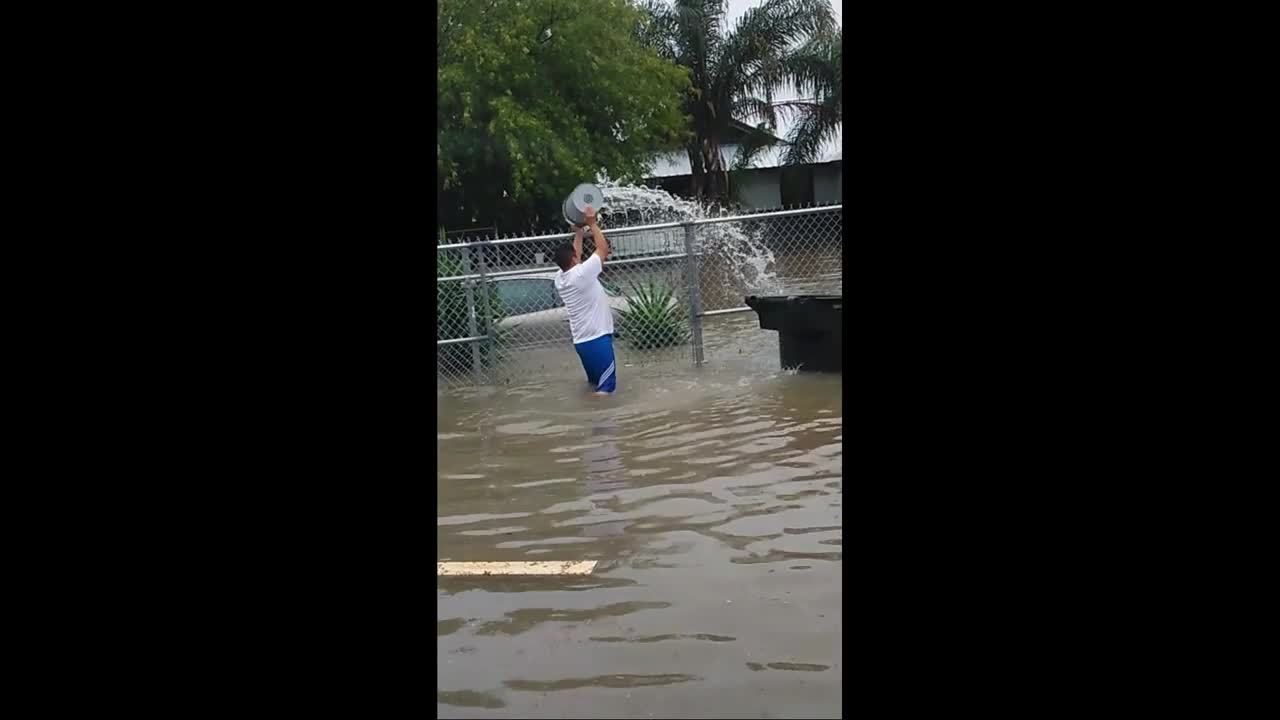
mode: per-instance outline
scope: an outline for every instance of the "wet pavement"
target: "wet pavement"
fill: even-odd
[[[708,365],[698,371],[682,360],[649,363],[619,347],[620,391],[614,398],[589,397],[570,348],[546,350],[567,357],[562,378],[489,387],[438,391],[438,561],[598,560],[592,575],[551,578],[437,578],[437,711],[440,717],[839,717],[841,708],[842,436],[841,377],[778,372],[776,333],[759,330],[754,313],[717,318],[707,326]]]

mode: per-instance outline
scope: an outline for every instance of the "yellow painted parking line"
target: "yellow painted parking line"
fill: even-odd
[[[593,571],[598,561],[551,561],[529,562],[437,562],[437,576],[475,576],[498,575],[587,575]]]

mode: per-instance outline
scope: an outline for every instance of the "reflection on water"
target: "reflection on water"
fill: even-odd
[[[569,578],[438,578],[437,707],[440,717],[837,717],[841,711],[840,577],[842,562],[842,377],[779,372],[775,333],[759,330],[754,313],[716,318],[718,332],[708,333],[708,366],[696,371],[687,361],[645,362],[619,347],[620,393],[609,399],[585,394],[573,363],[562,377],[439,393],[437,559],[462,561],[598,559],[594,575]],[[573,360],[571,348],[549,349]]]

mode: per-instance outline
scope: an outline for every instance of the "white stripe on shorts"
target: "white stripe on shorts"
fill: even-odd
[[[602,373],[598,382],[597,383],[597,388],[603,386],[607,380],[615,371],[615,363],[611,363],[609,367]]]

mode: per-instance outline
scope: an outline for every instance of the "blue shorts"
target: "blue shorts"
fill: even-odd
[[[595,339],[580,343],[574,345],[586,372],[588,380],[597,391],[611,393],[616,390],[616,369],[611,335],[604,335]]]

